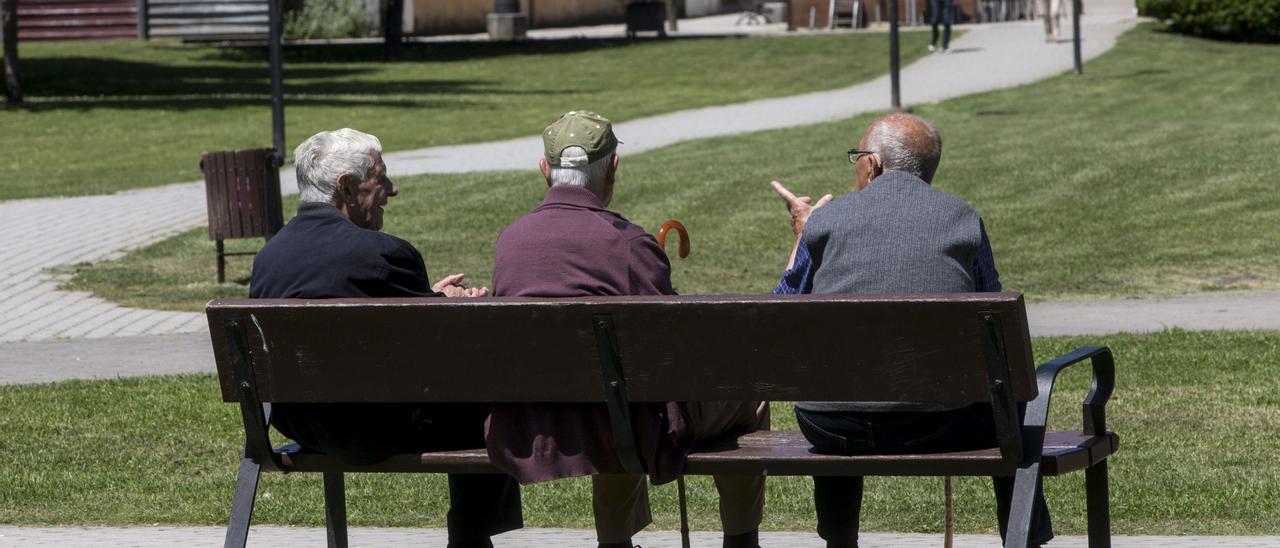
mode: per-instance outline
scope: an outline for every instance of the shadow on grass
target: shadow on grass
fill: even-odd
[[[1103,80],[1124,80],[1171,74],[1172,71],[1165,69],[1141,69],[1135,71],[1116,74],[1090,74],[1092,79]]]
[[[629,39],[622,37],[596,38],[531,39],[509,42],[469,41],[424,43],[420,42],[407,42],[403,44],[401,56],[391,61],[385,60],[382,43],[352,44],[289,44],[284,47],[285,63],[338,62],[373,63],[420,62],[456,62],[519,55],[551,55],[579,53],[596,50],[685,41],[711,41],[746,38],[742,36],[683,36],[679,37]],[[267,62],[267,50],[265,45],[253,46],[233,46],[211,49],[204,59],[223,61],[254,61]]]
[[[257,105],[269,101],[270,87],[267,68],[244,64],[176,65],[91,57],[65,57],[61,58],[37,58],[24,62],[28,95],[31,100],[24,108],[31,111],[94,108],[188,110]],[[388,106],[420,108],[466,104],[471,102],[460,98],[469,95],[547,95],[567,92],[561,89],[513,89],[501,87],[498,82],[472,79],[404,79],[385,81],[362,81],[355,78],[379,72],[378,68],[351,66],[319,67],[312,66],[285,70],[285,92],[287,104],[294,105],[341,106]],[[420,96],[449,96],[448,100],[427,100]]]

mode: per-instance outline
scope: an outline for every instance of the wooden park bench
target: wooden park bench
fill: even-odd
[[[346,546],[344,472],[498,473],[483,449],[399,455],[371,466],[346,466],[333,456],[268,444],[268,402],[599,402],[609,408],[619,460],[628,471],[641,471],[628,416],[628,402],[723,400],[905,401],[992,402],[999,444],[995,449],[949,453],[872,456],[816,455],[799,432],[773,431],[744,435],[728,445],[698,449],[688,459],[686,474],[957,476],[1014,476],[1015,486],[1007,547],[1025,546],[1036,479],[1085,469],[1090,547],[1110,546],[1107,457],[1118,449],[1118,436],[1106,430],[1105,406],[1115,383],[1111,353],[1106,347],[1085,347],[1034,368],[1023,298],[1014,292],[984,294],[616,297],[539,300],[521,298],[336,300],[215,300],[206,308],[224,401],[240,403],[246,437],[225,545],[245,545],[260,471],[323,473],[330,546]],[[1080,431],[1046,432],[1048,406],[1056,376],[1067,366],[1089,360],[1094,378],[1083,404],[1084,418]],[[368,336],[355,345],[331,334],[340,325],[359,326]],[[1017,405],[1027,401],[1025,419],[1019,424]]]

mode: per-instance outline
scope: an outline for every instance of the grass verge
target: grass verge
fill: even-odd
[[[380,136],[390,151],[534,135],[562,111],[591,107],[620,121],[683,109],[839,88],[883,74],[888,45],[882,33],[712,39],[523,41],[514,43],[421,44],[406,48],[405,60],[384,64],[380,46],[287,46],[285,74],[287,152],[314,132],[351,126]],[[202,151],[267,146],[272,142],[265,49],[215,49],[162,41],[24,43],[21,63],[28,106],[0,110],[0,199],[108,193],[131,188],[201,179],[197,164]],[[903,33],[904,62],[923,55],[926,36],[922,33]]]
[[[1272,158],[1280,143],[1274,120],[1280,119],[1280,47],[1220,43],[1173,35],[1146,25],[1121,37],[1115,50],[1088,64],[1088,79],[1065,75],[1032,85],[917,107],[916,112],[936,122],[945,138],[945,155],[934,184],[969,200],[983,213],[1006,289],[1025,292],[1032,300],[1169,294],[1226,289],[1280,287],[1280,232],[1262,228],[1280,225],[1280,195],[1270,189],[1279,173]],[[776,284],[791,243],[781,202],[767,189],[768,180],[781,179],[798,192],[841,194],[852,186],[853,172],[844,157],[872,116],[834,123],[699,141],[623,158],[613,207],[653,232],[668,218],[681,219],[691,232],[693,252],[688,260],[673,259],[674,283],[683,293],[762,293]],[[494,240],[505,225],[537,205],[546,187],[531,164],[529,172],[421,176],[398,179],[402,193],[388,208],[386,230],[419,246],[434,277],[463,270],[477,286],[489,283]],[[212,243],[197,230],[113,262],[81,266],[72,286],[132,306],[198,311],[211,296],[246,295],[246,287],[213,285]],[[232,278],[248,279],[250,262],[243,258],[233,263]],[[1215,66],[1214,78],[1198,78],[1197,67]]]
[[[1274,534],[1274,516],[1280,513],[1280,431],[1280,332],[1172,332],[1147,335],[1036,339],[1038,362],[1083,344],[1107,344],[1116,352],[1118,388],[1108,410],[1110,427],[1122,436],[1122,450],[1111,462],[1112,517],[1115,534],[1218,535]],[[0,387],[0,484],[0,523],[30,525],[220,524],[226,521],[243,437],[235,407],[221,402],[213,376],[201,375]],[[448,491],[441,475],[354,475],[348,479],[350,520],[353,526],[442,526]],[[937,478],[869,478],[862,523],[865,530],[940,532],[942,525],[941,480]],[[321,484],[316,475],[267,475],[260,491],[254,523],[315,526],[323,524]],[[580,479],[543,483],[525,489],[524,509],[528,527],[591,527],[589,483]],[[765,529],[810,531],[814,524],[811,481],[807,478],[770,478]],[[994,532],[995,520],[989,479],[957,478],[956,527],[963,532]],[[1046,488],[1058,534],[1084,534],[1083,475],[1047,479]],[[1079,402],[1088,386],[1088,368],[1067,372],[1055,396],[1052,426],[1079,428]],[[690,496],[694,527],[718,530],[715,490],[706,478],[692,478]],[[654,488],[655,528],[678,528],[674,484]],[[775,403],[775,428],[796,428],[789,404]]]

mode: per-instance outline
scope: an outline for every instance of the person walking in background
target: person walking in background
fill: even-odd
[[[929,47],[929,51],[935,51],[937,48],[938,36],[939,35],[938,28],[941,22],[944,26],[942,48],[943,53],[949,52],[949,45],[953,15],[953,0],[929,0],[930,20],[932,28],[932,38]]]
[[[1063,0],[1041,0],[1041,6],[1044,17],[1045,33],[1046,42],[1058,42],[1061,38],[1061,20],[1064,3]]]

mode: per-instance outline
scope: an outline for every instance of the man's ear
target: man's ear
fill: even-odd
[[[539,161],[539,168],[545,179],[549,188],[552,185],[551,178],[551,167],[549,163],[545,157],[541,157]]]
[[[873,179],[884,172],[881,159],[878,153],[873,153],[867,156],[871,167],[870,174],[871,174],[870,178]]]
[[[609,170],[608,170],[606,179],[610,184],[614,181],[619,164],[620,160],[620,156],[615,153],[612,157]]]
[[[355,176],[349,173],[344,173],[337,178],[334,199],[340,203],[334,205],[345,204],[347,205],[355,203],[357,198],[356,186],[358,186]]]

